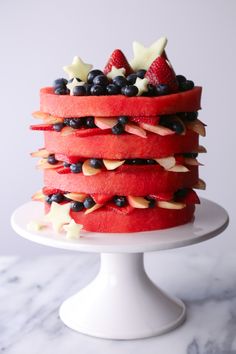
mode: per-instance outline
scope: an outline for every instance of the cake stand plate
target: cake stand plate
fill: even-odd
[[[98,274],[92,282],[79,292],[63,302],[60,308],[60,317],[67,326],[79,332],[98,337],[113,339],[132,339],[143,338],[162,334],[175,328],[184,322],[186,314],[185,306],[182,301],[168,295],[154,284],[145,272],[143,258],[144,252],[157,251],[176,248],[193,244],[209,239],[221,233],[228,225],[228,214],[221,206],[209,200],[201,199],[201,205],[197,206],[194,220],[188,224],[164,230],[123,234],[114,234],[82,232],[80,240],[67,240],[64,234],[57,234],[48,228],[39,232],[32,232],[27,230],[27,224],[33,220],[39,220],[43,217],[44,211],[42,203],[30,202],[23,205],[14,212],[11,222],[14,229],[18,234],[27,239],[45,245],[74,251],[93,252],[101,253],[101,266]]]

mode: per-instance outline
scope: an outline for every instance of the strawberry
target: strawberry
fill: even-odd
[[[167,84],[169,88],[171,93],[177,92],[178,90],[178,84],[175,73],[173,69],[168,63],[168,61],[164,58],[160,56],[158,56],[153,62],[147,71],[145,75],[145,76],[149,81],[149,83],[154,85],[163,84]]]
[[[175,155],[176,165],[185,165],[185,160],[183,156],[184,155]]]
[[[68,156],[64,154],[56,153],[55,156],[56,160],[61,161],[63,161],[71,164],[76,163],[82,159],[78,156]]]
[[[189,188],[185,196],[181,197],[178,198],[178,202],[185,203],[187,205],[196,204],[200,204],[200,200],[197,194],[194,190],[190,189]]]
[[[160,192],[154,195],[150,195],[150,197],[154,198],[155,200],[162,201],[169,201],[173,199],[173,192]]]
[[[117,68],[117,69],[124,68],[125,68],[126,72],[126,76],[132,73],[133,71],[126,58],[122,51],[119,49],[115,49],[117,50],[114,50],[109,59],[103,71],[105,75],[111,71],[112,67],[113,66]]]
[[[78,137],[85,137],[97,135],[109,134],[111,133],[111,129],[103,129],[103,130],[99,128],[93,128],[91,129],[79,129],[75,131],[75,135]]]
[[[158,125],[159,121],[160,121],[160,117],[156,116],[133,116],[135,117],[130,117],[129,120],[133,122],[140,123],[144,123],[152,125]]]
[[[96,203],[97,204],[104,204],[108,202],[112,197],[112,195],[102,194],[91,194],[92,197]]]
[[[59,168],[55,171],[59,174],[67,174],[71,172],[70,168],[68,167],[62,167],[60,168]]]
[[[60,193],[64,193],[60,190],[55,188],[45,187],[43,187],[42,191],[44,195],[48,196],[49,195]]]
[[[53,130],[53,125],[49,124],[40,124],[36,125],[31,125],[30,128],[32,130],[51,131]]]
[[[123,207],[119,207],[112,203],[108,203],[107,205],[106,203],[106,207],[109,211],[110,210],[117,212],[119,214],[127,215],[131,213],[134,209],[134,208],[129,205]]]

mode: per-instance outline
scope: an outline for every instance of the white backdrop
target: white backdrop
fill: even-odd
[[[12,230],[9,222],[12,211],[22,203],[30,199],[31,195],[42,186],[42,175],[34,169],[35,161],[29,157],[29,152],[43,146],[41,134],[28,131],[28,126],[31,122],[31,112],[39,108],[39,98],[38,94],[40,87],[50,85],[54,79],[63,75],[62,66],[70,63],[74,55],[80,55],[87,63],[93,63],[95,68],[102,68],[113,49],[120,48],[127,54],[128,58],[132,58],[132,41],[137,40],[148,46],[160,36],[165,35],[169,38],[167,53],[177,73],[185,75],[204,87],[202,105],[203,109],[200,118],[208,124],[208,135],[202,142],[208,149],[208,155],[200,158],[205,165],[201,170],[201,176],[207,181],[207,191],[200,194],[219,203],[228,210],[231,216],[231,225],[223,236],[202,245],[199,249],[222,247],[236,247],[235,197],[235,184],[236,160],[234,154],[236,146],[235,90],[236,76],[235,64],[236,42],[236,0],[200,0],[196,1],[190,0],[121,0],[117,1],[107,0],[92,1],[68,0],[42,0],[38,1],[26,0],[0,0],[0,80],[1,124],[2,135],[0,140],[1,148],[1,229],[0,236],[1,254],[20,253],[29,255],[53,251],[20,239]]]

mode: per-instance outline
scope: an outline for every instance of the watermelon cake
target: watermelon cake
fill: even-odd
[[[45,213],[59,232],[64,224],[80,225],[86,231],[113,233],[122,233],[155,230],[172,227],[192,221],[196,204],[200,202],[195,189],[205,189],[205,183],[199,177],[198,169],[200,164],[197,159],[198,154],[206,152],[205,148],[199,144],[199,136],[205,136],[205,125],[198,117],[202,89],[182,75],[176,75],[165,51],[167,40],[162,37],[148,48],[137,42],[133,43],[134,58],[129,62],[121,50],[117,49],[113,52],[103,70],[95,69],[78,57],[74,57],[73,63],[63,68],[69,78],[56,79],[52,87],[42,88],[40,92],[40,110],[33,113],[33,117],[38,120],[30,129],[44,132],[44,147],[30,155],[40,158],[36,166],[44,172],[44,187],[33,196],[33,200],[42,201],[45,205]]]

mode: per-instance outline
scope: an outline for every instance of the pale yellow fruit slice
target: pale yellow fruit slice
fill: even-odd
[[[64,194],[65,197],[71,200],[80,202],[84,202],[84,201],[88,195],[83,193],[75,193],[71,192],[73,193],[68,193]]]
[[[186,167],[182,165],[176,165],[174,166],[169,169],[168,170],[168,171],[173,172],[180,172],[178,173],[185,172],[189,172],[189,169]]]
[[[104,205],[102,204],[95,204],[94,206],[86,210],[85,213],[86,215],[93,212],[98,209],[102,207]]]
[[[113,170],[119,167],[124,164],[125,160],[113,160],[103,159],[103,163],[107,170]]]
[[[158,200],[157,205],[159,208],[170,209],[174,209],[178,210],[182,209],[186,207],[186,204],[172,201],[159,201]]]
[[[155,159],[155,161],[161,165],[164,169],[168,170],[173,167],[175,166],[176,162],[176,161],[175,157],[171,156],[168,157]]]
[[[144,209],[149,207],[149,201],[142,197],[130,196],[128,196],[128,201],[131,206],[135,208],[137,208]]]
[[[95,175],[101,172],[101,169],[97,169],[90,166],[89,160],[87,160],[83,163],[82,167],[82,171],[85,176],[90,176]]]

